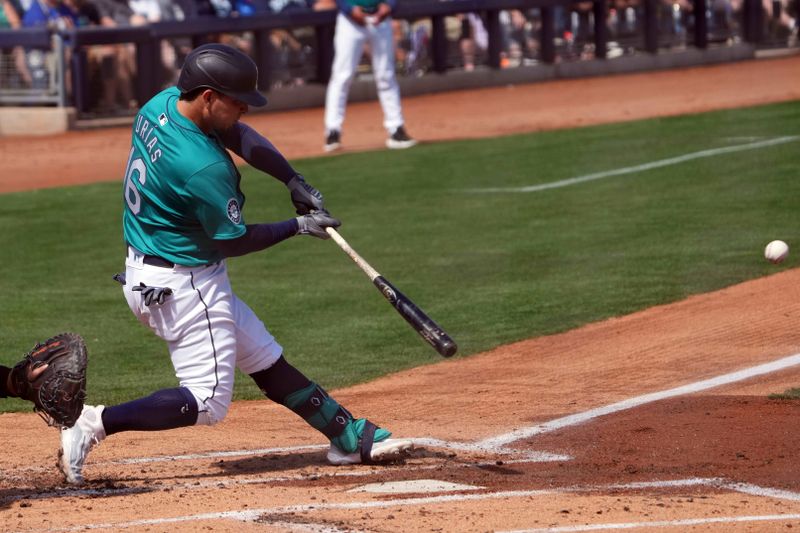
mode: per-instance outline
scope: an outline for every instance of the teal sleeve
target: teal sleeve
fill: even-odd
[[[203,228],[207,236],[212,239],[223,240],[235,238],[241,236],[247,231],[241,209],[242,199],[235,186],[239,178],[232,176],[228,165],[222,161],[208,166],[194,174],[186,184],[186,190],[195,206],[194,210],[196,218]]]

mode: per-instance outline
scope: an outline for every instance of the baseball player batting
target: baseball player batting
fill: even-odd
[[[374,78],[384,117],[384,126],[388,133],[385,145],[391,149],[405,149],[415,145],[416,141],[409,136],[405,129],[398,85],[395,72],[395,53],[391,14],[397,0],[336,0],[338,12],[334,41],[334,57],[331,76],[327,89],[324,120],[326,133],[324,149],[329,152],[341,148],[341,134],[349,90],[364,51],[365,44],[369,43]]]
[[[355,419],[345,408],[287,361],[280,346],[256,315],[232,290],[225,259],[266,249],[298,234],[327,239],[327,227],[338,227],[341,223],[324,209],[323,196],[300,175],[268,140],[238,120],[251,106],[264,106],[267,100],[257,91],[257,66],[248,56],[224,44],[207,44],[192,51],[186,59],[176,87],[167,88],[147,102],[134,119],[132,139],[123,185],[123,227],[127,250],[123,292],[132,313],[167,344],[179,386],[154,392],[149,396],[114,406],[86,406],[74,427],[62,431],[58,465],[69,483],[82,483],[84,461],[92,447],[116,432],[162,430],[195,425],[212,425],[224,419],[232,399],[235,367],[249,375],[268,398],[289,408],[330,440],[327,460],[335,465],[393,460],[412,446],[409,440],[389,439],[390,432],[363,418]],[[244,224],[245,196],[240,188],[241,177],[226,149],[235,152],[254,167],[285,183],[299,217],[273,223]]]

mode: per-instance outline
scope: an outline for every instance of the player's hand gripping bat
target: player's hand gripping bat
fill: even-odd
[[[400,315],[443,357],[450,357],[456,353],[457,346],[450,336],[407,297],[382,276],[357,253],[334,228],[327,227],[326,231],[350,258],[357,264]]]

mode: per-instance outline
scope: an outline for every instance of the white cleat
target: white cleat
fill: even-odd
[[[383,441],[373,443],[370,453],[371,462],[385,462],[395,460],[401,458],[408,452],[413,449],[413,444],[411,440],[405,439],[387,439]],[[327,461],[333,465],[340,465],[359,464],[363,462],[359,451],[347,454],[332,444],[327,454]]]
[[[101,417],[104,406],[86,406],[83,409],[82,413],[72,428],[61,428],[61,447],[59,451],[57,465],[69,484],[80,484],[84,481],[82,470],[86,457],[91,449],[106,437]]]

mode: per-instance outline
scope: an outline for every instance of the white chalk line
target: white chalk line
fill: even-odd
[[[496,187],[467,189],[463,192],[476,193],[525,193],[565,187],[573,185],[610,177],[635,173],[673,165],[697,159],[737,152],[762,148],[788,143],[800,139],[800,136],[785,136],[776,138],[744,144],[704,150],[685,154],[680,156],[664,159],[638,165],[609,170],[542,184],[519,187]]]
[[[306,533],[369,533],[362,530],[355,530],[350,528],[344,529],[337,528],[327,524],[300,523],[296,523],[281,521],[268,522],[269,526],[281,528],[284,531],[288,531]]]
[[[569,526],[502,531],[497,533],[560,533],[626,529],[680,527],[709,524],[758,522],[773,521],[793,521],[800,520],[800,514],[786,514],[784,515],[762,515],[740,516],[714,517],[695,518],[664,521],[652,521],[617,523],[592,524]]]
[[[299,453],[310,452],[329,449],[329,445],[301,445],[303,446],[285,447],[278,447],[255,449],[220,451],[190,454],[149,457],[142,457],[125,459],[103,463],[104,464],[138,464],[164,462],[170,462],[182,460],[191,460],[214,459],[232,457],[239,457],[259,455],[272,455],[286,453]]]
[[[558,494],[605,492],[612,490],[640,491],[650,489],[668,489],[703,486],[722,487],[732,491],[743,492],[737,489],[744,488],[748,494],[779,498],[785,492],[792,501],[800,498],[800,494],[759,487],[752,485],[727,482],[719,478],[690,478],[685,479],[643,482],[565,487],[556,489],[543,489],[508,491],[486,492],[478,494],[452,494],[435,496],[328,503],[312,503],[256,509],[203,513],[166,518],[158,518],[99,524],[87,524],[65,528],[48,529],[44,531],[76,531],[88,529],[120,529],[206,520],[235,520],[248,522],[287,514],[299,514],[333,510],[361,510],[394,507],[400,507],[501,499],[537,497]],[[739,521],[743,518],[748,519],[773,519],[757,517],[715,517],[714,520],[728,521]],[[688,519],[663,522],[670,525],[690,524],[692,520],[712,520],[710,519]],[[614,529],[606,524],[599,524],[590,526],[576,526],[602,529]],[[523,531],[561,531],[560,528],[550,529],[520,530]],[[646,526],[652,524],[647,522],[637,526],[631,525],[626,528]]]
[[[779,489],[762,487],[746,483],[732,482],[719,483],[717,486],[737,492],[758,496],[795,501],[800,501],[800,493]]]
[[[570,415],[533,426],[518,429],[512,432],[486,439],[475,444],[477,448],[492,449],[502,447],[517,441],[583,423],[598,417],[633,408],[649,403],[665,399],[697,392],[733,383],[795,366],[800,364],[800,353],[774,361],[705,380],[658,392],[650,393],[586,411]]]
[[[26,500],[44,500],[65,496],[116,496],[161,491],[185,490],[190,491],[233,486],[239,486],[281,483],[316,479],[355,478],[376,476],[375,471],[357,469],[353,470],[338,470],[328,473],[301,473],[293,475],[261,476],[242,478],[232,478],[220,473],[221,479],[199,482],[182,482],[150,484],[139,486],[93,488],[66,488],[43,492],[0,498],[0,502],[8,503]],[[385,465],[382,471],[386,472],[390,470],[401,471],[405,473],[442,469],[441,463],[422,465]],[[459,469],[494,467],[499,466],[496,460],[488,461],[460,463],[452,463],[449,467]],[[502,466],[543,462],[536,457],[528,457],[517,459],[503,459]],[[555,456],[562,457],[560,461],[570,460],[571,456]],[[108,462],[103,464],[117,464],[117,462]]]
[[[478,494],[457,494],[411,498],[333,503],[320,503],[304,504],[240,511],[228,511],[198,514],[167,518],[145,519],[125,522],[87,525],[55,530],[53,531],[73,531],[82,529],[121,528],[211,519],[230,519],[248,521],[255,520],[265,515],[277,515],[332,510],[378,508],[492,499],[529,497],[562,493],[587,492],[612,489],[617,490],[627,488],[634,490],[640,490],[648,488],[666,488],[705,485],[719,480],[716,478],[694,478],[685,480],[675,480],[637,483],[633,485],[616,484],[612,485],[570,487],[559,489],[545,489],[489,492]]]

